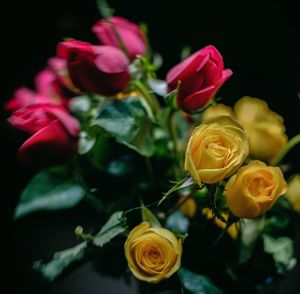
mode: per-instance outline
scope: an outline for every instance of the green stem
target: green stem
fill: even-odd
[[[134,80],[133,82],[132,80],[133,85],[140,91],[145,101],[149,107],[151,112],[150,114],[153,118],[154,117],[154,113],[157,113],[161,108],[155,96],[150,94],[149,90],[148,90],[142,82],[138,80]]]
[[[299,134],[290,139],[289,141],[281,150],[277,155],[270,163],[273,166],[275,166],[279,164],[290,150],[298,144],[300,143],[300,134]]]
[[[181,160],[180,151],[178,145],[178,135],[176,123],[175,118],[175,114],[176,112],[172,110],[169,117],[168,126],[171,138],[173,145],[173,149],[174,157],[178,165],[178,169],[175,169],[176,175],[178,178],[180,174],[180,172],[183,169]]]

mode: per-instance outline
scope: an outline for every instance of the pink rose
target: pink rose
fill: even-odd
[[[40,94],[50,98],[51,100],[51,104],[66,106],[68,105],[69,98],[75,96],[75,93],[70,90],[63,84],[58,76],[49,68],[46,68],[41,71],[35,76],[35,85],[36,91]]]
[[[55,162],[63,160],[75,150],[80,128],[79,122],[66,111],[63,107],[46,104],[36,104],[21,109],[15,112],[8,118],[8,122],[16,129],[21,131],[27,135],[27,140],[23,143],[19,149],[18,154],[20,158],[23,162],[29,163],[33,162],[37,163],[46,161]]]
[[[187,111],[194,111],[205,105],[212,98],[227,79],[232,75],[232,71],[229,69],[224,69],[223,58],[217,49],[213,46],[209,45],[198,51],[183,61],[172,68],[167,74],[166,78],[169,91],[175,90],[180,80],[179,92],[177,98],[177,106]]]
[[[53,101],[52,101],[51,97],[40,94],[37,93],[25,87],[23,87],[18,89],[14,92],[13,97],[10,101],[7,102],[4,109],[10,112],[13,112],[30,105],[37,104],[52,104]]]
[[[86,42],[74,41],[69,41],[65,42],[61,42],[57,48],[57,54],[59,58],[63,58],[67,60],[67,65],[70,77],[74,85],[78,88],[83,91],[95,93],[102,95],[112,95],[124,90],[127,86],[130,77],[128,69],[129,61],[123,52],[116,48],[109,46],[94,46]]]
[[[132,60],[136,58],[137,55],[144,55],[146,52],[146,41],[144,36],[140,29],[136,24],[131,22],[124,18],[120,17],[112,17],[107,20],[101,20],[97,22],[92,28],[92,30],[96,35],[102,44],[109,45],[114,47],[121,48],[121,45],[116,34],[118,34],[127,50]]]

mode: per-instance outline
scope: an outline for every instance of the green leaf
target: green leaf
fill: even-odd
[[[189,46],[185,46],[182,48],[181,55],[181,60],[183,60],[187,58],[191,55],[191,47]]]
[[[134,166],[133,166],[131,158],[130,158],[127,153],[126,155],[122,155],[117,157],[115,156],[114,160],[110,161],[106,168],[106,172],[110,174],[111,175],[119,177],[129,176],[134,170]]]
[[[24,190],[21,196],[19,203],[16,208],[14,217],[16,219],[37,211],[46,210],[57,210],[71,208],[80,202],[83,198],[85,194],[85,190],[83,188],[74,178],[72,174],[70,174],[67,168],[63,166],[58,166],[50,168],[39,173],[34,177]]]
[[[58,252],[57,252],[53,255],[53,259],[47,263],[43,263],[42,261],[36,261],[33,266],[34,269],[42,273],[44,277],[50,281],[52,281],[64,271],[70,264],[83,258],[85,250],[87,246],[87,242],[84,242],[79,244],[74,247]]]
[[[185,289],[189,291],[193,294],[219,294],[224,293],[214,285],[213,284],[206,276],[196,274],[190,271],[183,268],[181,268],[178,272],[179,277],[182,284]]]
[[[161,225],[159,221],[152,211],[143,205],[142,206],[141,210],[142,216],[142,220],[150,223],[151,227],[161,227]]]
[[[126,226],[125,221],[126,221],[125,216],[123,211],[118,211],[111,215],[111,216],[101,229],[98,234],[94,236],[93,240],[93,244],[99,247],[101,247],[119,234],[125,231],[126,230]]]
[[[172,108],[170,107],[164,107],[159,111],[157,115],[157,119],[159,124],[163,129],[169,133],[169,122],[172,111]]]
[[[158,95],[162,96],[166,96],[167,94],[167,85],[166,81],[152,78],[149,78],[148,81],[149,86],[153,92],[157,94]]]
[[[264,251],[272,255],[277,266],[277,268],[279,272],[283,272],[286,268],[290,268],[293,267],[294,263],[294,245],[292,239],[289,238],[284,236],[278,238],[274,238],[269,235],[263,235]]]
[[[81,155],[88,153],[93,147],[96,141],[96,138],[92,136],[86,132],[85,131],[81,131],[80,134],[78,146],[78,153]]]
[[[170,106],[172,108],[176,109],[177,107],[177,98],[179,86],[176,89],[167,94],[164,98],[168,106]]]
[[[91,102],[88,96],[86,95],[82,95],[84,96],[78,96],[71,99],[68,105],[69,108],[72,113],[74,113],[79,116],[86,115],[89,110],[90,110],[91,106]]]
[[[133,97],[121,101],[116,99],[114,100],[108,105],[104,109],[91,125],[91,127],[97,126],[104,130],[116,139],[119,143],[123,144],[145,156],[151,156],[154,151],[154,144],[152,134],[153,125],[144,108],[140,99],[134,98]]]
[[[86,154],[93,166],[100,170],[105,170],[106,167],[108,163],[114,155],[113,151],[114,149],[112,145],[112,139],[108,137],[108,135],[103,131],[91,135],[95,138],[95,142],[92,148]]]
[[[265,220],[263,216],[262,218],[254,219],[243,219],[241,222],[241,242],[239,258],[239,262],[240,264],[246,262],[250,257],[254,249],[257,240],[261,234],[263,230],[265,225]]]
[[[114,10],[110,8],[106,0],[97,0],[97,7],[100,14],[103,18],[107,19],[113,16],[114,14]]]

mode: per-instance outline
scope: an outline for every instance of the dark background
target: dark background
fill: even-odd
[[[220,93],[224,103],[231,105],[242,96],[247,95],[265,99],[272,109],[284,117],[287,128],[287,135],[291,137],[299,132],[299,74],[299,13],[296,7],[296,1],[186,1],[124,1],[108,1],[116,10],[116,15],[123,16],[135,22],[144,22],[148,24],[150,41],[154,50],[160,53],[164,58],[164,64],[158,75],[163,78],[168,69],[179,61],[182,47],[188,44],[194,51],[208,44],[214,44],[223,55],[226,67],[231,68],[234,74],[225,84]],[[33,87],[33,76],[45,66],[47,59],[55,54],[56,44],[65,37],[72,37],[97,44],[97,40],[90,30],[91,26],[100,18],[94,1],[63,0],[59,1],[8,1],[2,9],[1,42],[3,50],[1,64],[2,77],[0,85],[1,109],[4,102],[11,98],[13,92],[17,87],[24,86]],[[12,289],[32,293],[44,293],[46,287],[39,278],[32,275],[28,269],[31,261],[76,243],[73,230],[78,223],[84,223],[88,226],[97,223],[96,215],[86,207],[81,207],[73,211],[51,214],[41,214],[28,218],[22,223],[13,224],[11,217],[20,192],[34,171],[17,163],[15,159],[16,145],[9,133],[5,124],[6,114],[1,110],[1,163],[2,186],[0,214],[1,222],[4,226],[1,232],[1,242],[4,247],[2,268],[7,267],[6,274],[3,279],[10,287],[12,293]],[[109,293],[105,286],[111,289],[112,293],[125,293],[123,281],[111,281],[109,277],[99,277],[89,264],[46,290],[50,293]],[[279,290],[283,293],[299,293],[296,283],[297,268]],[[299,157],[294,150],[289,156],[299,168]],[[98,290],[101,282],[103,292]],[[129,293],[134,293],[130,289],[126,288]]]

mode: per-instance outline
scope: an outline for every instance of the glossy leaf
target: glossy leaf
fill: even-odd
[[[288,238],[289,237],[283,236],[278,238],[274,238],[271,236],[267,235],[263,235],[264,251],[272,255],[277,266],[277,268],[279,272],[283,272],[286,268],[291,268],[294,264],[293,258],[294,256],[294,245],[292,239]]]
[[[159,221],[152,211],[143,205],[141,209],[142,216],[142,220],[150,223],[151,227],[161,227],[161,225]]]
[[[253,219],[243,219],[241,222],[241,245],[240,250],[239,263],[243,263],[247,261],[250,257],[255,247],[257,240],[261,234],[264,228],[265,223],[265,219],[262,217],[263,218]]]
[[[83,199],[85,192],[82,186],[75,180],[73,175],[69,172],[67,168],[63,166],[59,166],[57,167],[52,167],[37,174],[26,187],[21,196],[19,203],[16,208],[15,213],[15,218],[19,218],[34,212],[44,210],[57,210],[70,208],[76,205]]]
[[[158,95],[162,96],[166,96],[167,94],[167,85],[165,81],[163,80],[156,79],[152,78],[149,78],[148,81],[148,83],[152,91]]]
[[[74,247],[58,252],[57,252],[53,255],[53,259],[47,263],[43,263],[42,261],[36,261],[33,266],[34,269],[42,273],[44,277],[50,281],[52,281],[64,271],[70,264],[83,258],[85,250],[87,246],[87,242],[82,242]]]
[[[181,268],[178,272],[179,277],[182,284],[184,288],[193,294],[222,294],[223,292],[219,289],[205,276],[196,274],[190,271],[183,268]]]
[[[125,145],[141,154],[145,156],[152,156],[154,149],[154,145],[152,137],[152,131],[153,125],[144,108],[138,98],[128,98],[123,101],[117,100],[112,101],[99,115],[91,125],[93,127],[97,126],[103,129],[120,143]]]
[[[101,247],[119,234],[125,231],[126,229],[124,212],[122,211],[118,211],[111,215],[111,216],[101,229],[97,235],[93,238],[93,244],[99,247]]]

